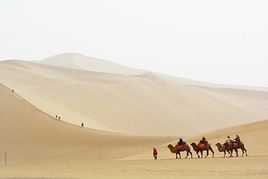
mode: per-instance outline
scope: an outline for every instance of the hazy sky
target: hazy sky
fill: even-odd
[[[0,59],[17,58],[28,60],[45,58],[52,55],[65,52],[76,52],[117,62],[126,65],[199,80],[221,83],[260,86],[268,86],[268,1],[225,0],[226,1],[214,0],[209,1],[201,0],[164,0],[160,1],[154,0],[87,0],[83,1],[53,0],[49,1],[31,0],[0,0]]]

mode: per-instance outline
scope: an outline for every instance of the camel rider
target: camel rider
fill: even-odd
[[[233,142],[233,141],[230,136],[227,136],[227,138],[226,143],[229,144]]]
[[[236,135],[236,138],[234,140],[235,142],[240,143],[241,141],[239,135]]]
[[[177,144],[180,146],[181,146],[187,143],[185,141],[184,142],[182,138],[180,138]]]
[[[203,136],[201,140],[200,139],[200,144],[206,144],[204,145],[208,144],[208,142],[204,136]]]

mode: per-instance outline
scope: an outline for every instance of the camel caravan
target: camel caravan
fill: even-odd
[[[236,153],[236,157],[238,157],[238,149],[242,149],[242,156],[246,155],[247,157],[247,151],[243,143],[238,135],[237,134],[235,139],[231,139],[228,135],[225,144],[217,143],[216,146],[219,152],[223,152],[225,157],[227,152],[229,155],[229,157],[233,157],[233,151],[237,152]],[[206,152],[205,158],[209,156],[210,152],[212,153],[212,157],[214,157],[214,152],[211,146],[208,142],[204,135],[197,145],[194,141],[191,145],[193,149],[196,153],[198,157],[199,158],[203,158],[203,152]],[[190,157],[189,156],[190,154],[191,158],[193,158],[190,146],[189,146],[181,137],[175,146],[171,144],[168,145],[170,152],[175,154],[176,155],[176,159],[180,158],[181,160],[181,152],[186,152],[186,158]],[[155,153],[154,151],[154,157],[155,155],[156,151]],[[155,147],[154,150],[156,150]]]

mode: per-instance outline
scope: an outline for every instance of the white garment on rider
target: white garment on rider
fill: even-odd
[[[227,138],[226,142],[229,143],[232,141],[233,141],[231,138]]]

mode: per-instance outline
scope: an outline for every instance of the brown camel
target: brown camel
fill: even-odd
[[[179,153],[179,157],[181,160],[181,156],[180,152],[185,151],[187,152],[187,154],[185,158],[187,158],[189,155],[190,152],[191,156],[192,159],[192,153],[189,146],[187,144],[181,145],[183,146],[176,145],[175,147],[171,144],[169,144],[168,147],[170,149],[171,153],[175,153],[176,155],[176,159],[178,159],[178,156],[177,156]]]
[[[229,146],[227,146],[223,144],[223,145],[219,143],[216,144],[216,145],[218,149],[219,152],[224,152],[224,158],[226,156],[226,152],[229,152],[227,153],[231,154],[231,148],[230,150]]]
[[[190,145],[194,148],[193,149],[196,153],[198,157],[199,158],[200,158],[199,151],[201,154],[202,159],[203,157],[203,151],[206,151],[207,152],[207,156],[206,154],[205,158],[209,155],[209,151],[213,152],[212,153],[212,157],[214,157],[214,152],[210,144],[205,144],[204,147],[201,148],[200,146],[195,143],[193,143]]]
[[[231,153],[230,157],[234,156],[231,154],[233,154],[233,150],[235,150],[236,154],[236,157],[238,157],[238,149],[241,149],[242,151],[242,156],[243,158],[245,152],[247,157],[247,150],[245,148],[244,144],[241,142],[232,142],[230,143],[225,143],[224,145],[230,148]]]

